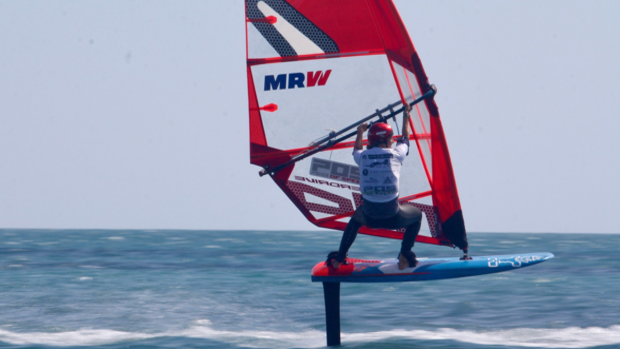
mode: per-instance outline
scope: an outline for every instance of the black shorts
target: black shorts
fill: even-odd
[[[365,211],[372,212],[378,208],[377,206],[382,204],[375,203],[368,205],[365,210],[363,203],[355,212],[351,219],[352,219],[364,226],[371,228],[396,229],[405,228],[422,220],[422,212],[417,208],[411,205],[401,205],[396,201],[398,208],[398,212],[390,217],[386,218],[379,218],[371,216],[365,213]],[[378,209],[380,211],[387,211],[391,208],[386,206],[385,210]],[[391,206],[391,203],[385,203]]]

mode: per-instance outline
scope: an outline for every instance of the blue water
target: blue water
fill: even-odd
[[[339,244],[340,232],[208,231],[36,230],[0,230],[0,348],[42,348],[75,346],[85,348],[317,348],[325,346],[325,323],[322,284],[310,282],[310,269]],[[469,237],[472,255],[492,255],[525,252],[552,252],[557,257],[544,263],[515,271],[476,277],[416,283],[342,284],[341,309],[343,347],[352,348],[620,348],[620,235],[560,234],[508,234],[470,233]],[[394,258],[400,242],[360,235],[348,255],[360,258]],[[430,257],[459,256],[459,250],[417,243],[415,250],[418,256]]]

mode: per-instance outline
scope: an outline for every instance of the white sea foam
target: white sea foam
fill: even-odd
[[[113,236],[109,237],[106,239],[116,241],[125,240],[125,238],[124,237],[116,236]]]
[[[108,330],[82,330],[52,333],[35,332],[25,333],[18,333],[0,329],[0,341],[17,345],[84,346],[102,345],[121,342],[126,342],[165,337],[181,337],[213,340],[247,347],[262,348],[310,348],[323,347],[325,343],[325,332],[314,330],[299,332],[247,331],[229,331],[215,330],[205,325],[210,324],[209,320],[203,319],[195,322],[201,325],[182,330],[158,333],[154,334]],[[608,345],[620,344],[620,324],[606,328],[597,327],[581,328],[575,327],[560,329],[533,329],[527,328],[493,331],[462,331],[445,328],[434,330],[397,330],[363,333],[342,333],[342,343],[374,342],[392,339],[431,340],[451,340],[481,345],[501,345],[521,347],[566,348],[585,348]]]
[[[402,338],[418,340],[452,340],[481,345],[496,345],[551,348],[586,348],[607,345],[620,344],[620,326],[616,325],[608,328],[593,327],[585,328],[574,327],[561,329],[535,329],[527,328],[493,331],[462,331],[445,328],[438,329],[434,331],[418,330],[395,330],[369,333],[347,334],[342,335],[343,342],[347,341],[356,342],[367,342],[378,341],[393,338]]]
[[[101,345],[124,341],[132,341],[144,339],[153,338],[153,335],[109,330],[81,330],[64,332],[50,333],[40,332],[16,333],[0,329],[0,341],[12,344],[21,345],[34,344],[54,346],[76,346]]]
[[[214,241],[223,242],[242,243],[243,243],[246,241],[241,239],[235,238],[219,238],[214,240]]]
[[[180,335],[184,337],[209,339],[234,344],[241,346],[256,348],[289,348],[293,347],[302,348],[316,348],[325,346],[325,332],[313,330],[301,332],[283,332],[261,331],[224,331],[214,330],[205,326],[196,326],[189,329],[181,331],[176,336]]]
[[[36,245],[43,246],[54,245],[59,243],[57,242],[42,242],[40,243],[35,243]]]
[[[215,330],[205,326],[195,326],[184,330],[165,332],[154,334],[108,330],[81,330],[65,332],[49,333],[40,332],[18,333],[0,329],[0,342],[18,345],[78,346],[88,346],[103,345],[121,342],[129,342],[148,339],[167,337],[182,337],[198,339],[207,339],[249,347],[258,348],[288,348],[292,347],[311,348],[321,347],[325,345],[325,335],[322,331],[290,332],[255,331],[225,331]]]

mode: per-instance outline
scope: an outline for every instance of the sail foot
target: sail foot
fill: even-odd
[[[468,250],[468,244],[462,211],[463,210],[458,210],[447,220],[442,224],[442,231],[445,236],[455,245],[460,249],[465,251]]]

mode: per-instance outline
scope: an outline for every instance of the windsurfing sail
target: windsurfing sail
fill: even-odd
[[[419,242],[467,248],[466,232],[449,154],[437,107],[432,97],[435,91],[428,81],[421,63],[398,12],[391,0],[246,0],[246,35],[251,163],[263,167],[262,174],[268,174],[308,220],[319,227],[342,230],[362,200],[359,186],[361,173],[352,158],[353,136],[358,123],[388,119],[398,138],[402,129],[400,113],[405,102],[413,106],[409,121],[412,130],[410,152],[401,169],[400,186],[400,203],[418,207],[424,214],[429,234],[417,236]],[[362,228],[360,233],[402,240],[403,231]]]

